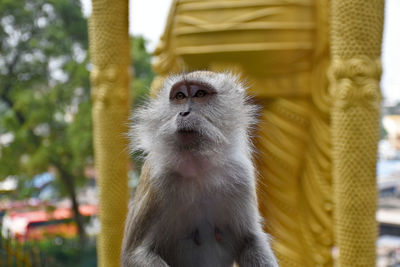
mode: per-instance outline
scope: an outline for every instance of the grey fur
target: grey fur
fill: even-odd
[[[122,252],[122,266],[128,266],[219,267],[229,267],[235,262],[241,267],[278,266],[269,244],[267,235],[263,232],[255,192],[255,172],[251,157],[252,149],[249,136],[250,129],[255,122],[256,107],[248,103],[244,87],[233,74],[198,71],[191,73],[173,76],[166,80],[163,87],[157,96],[134,113],[130,135],[132,142],[132,151],[142,150],[146,156],[144,171],[126,222]],[[182,118],[178,115],[184,106],[170,103],[169,94],[172,85],[184,79],[204,83],[212,86],[218,92],[203,104],[192,104],[189,117]],[[198,140],[189,146],[182,146],[177,139],[177,131],[182,128],[195,130],[199,133]]]

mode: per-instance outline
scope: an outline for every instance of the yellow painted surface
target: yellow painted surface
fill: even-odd
[[[229,70],[240,74],[246,79],[250,92],[263,107],[256,146],[260,151],[255,158],[260,172],[258,194],[260,209],[266,220],[265,228],[273,237],[273,246],[282,266],[331,266],[335,263],[331,252],[334,245],[339,247],[340,255],[339,266],[371,266],[375,264],[375,244],[376,228],[375,219],[376,195],[375,174],[380,71],[379,61],[382,26],[382,1],[340,1],[314,0],[294,1],[272,0],[267,1],[251,0],[247,1],[231,0],[175,0],[172,4],[165,31],[156,50],[155,69],[159,75],[153,84],[154,92],[161,85],[163,78],[171,73],[198,69]],[[358,70],[364,78],[362,84],[358,84]],[[353,65],[353,55],[363,60]],[[331,77],[329,85],[328,71]]]
[[[332,63],[330,71],[331,93],[333,97],[332,117],[332,132],[333,188],[335,203],[335,229],[336,243],[339,249],[339,266],[375,266],[375,242],[377,235],[377,224],[375,218],[377,200],[376,177],[377,144],[379,136],[379,113],[381,97],[379,82],[381,73],[380,57],[383,20],[384,0],[367,1],[357,0],[348,1],[332,0],[331,30],[331,43]]]
[[[338,266],[375,266],[375,242],[377,226],[375,221],[376,195],[375,172],[380,95],[379,82],[381,71],[380,54],[383,14],[383,1],[300,0],[296,1],[272,0],[267,1],[255,0],[175,0],[172,5],[164,34],[156,51],[155,69],[159,75],[152,85],[156,91],[165,76],[172,73],[197,69],[230,70],[246,78],[250,92],[263,107],[256,145],[260,151],[256,158],[260,173],[258,191],[260,209],[266,220],[265,228],[273,237],[273,246],[282,266],[333,266],[331,250],[334,245],[339,248]],[[127,160],[126,141],[121,134],[125,132],[129,106],[129,76],[128,1],[93,0],[93,12],[90,22],[90,50],[94,68],[91,74],[92,86],[96,165],[99,172],[101,233],[98,241],[100,266],[118,266],[122,233],[128,195],[126,177]]]
[[[93,104],[92,113],[93,117],[95,160],[97,175],[97,183],[99,190],[99,216],[101,223],[101,228],[97,243],[98,264],[105,267],[120,266],[120,255],[125,217],[127,212],[128,192],[127,176],[128,164],[128,141],[125,135],[128,130],[129,102],[130,63],[128,27],[128,0],[92,0],[93,11],[89,22],[90,54],[93,67],[90,75],[92,87],[92,98]]]

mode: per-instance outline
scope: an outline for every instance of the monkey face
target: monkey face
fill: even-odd
[[[211,122],[206,120],[205,118],[204,110],[217,93],[215,89],[210,85],[206,83],[193,80],[184,79],[175,83],[170,89],[169,98],[172,109],[176,112],[176,116],[175,120],[176,124],[176,143],[179,148],[186,150],[199,149],[205,146],[205,143],[212,140],[213,137],[209,131],[212,127]]]
[[[240,139],[246,134],[249,127],[254,121],[254,106],[248,104],[244,88],[236,76],[228,73],[217,73],[205,71],[204,70],[168,77],[156,98],[150,100],[143,108],[136,110],[133,117],[136,122],[131,129],[131,136],[133,140],[133,150],[139,149],[148,152],[156,150],[171,151],[189,150],[202,152],[206,151],[222,151],[223,147]]]

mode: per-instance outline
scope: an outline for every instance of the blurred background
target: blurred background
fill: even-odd
[[[96,171],[94,167],[89,73],[91,66],[88,56],[88,33],[87,18],[90,14],[90,1],[69,0],[57,1],[40,0],[12,1],[0,1],[0,230],[0,266],[10,266],[25,254],[29,254],[36,266],[96,266],[96,235],[99,230],[97,211]],[[138,15],[148,13],[151,8],[151,1],[131,1],[134,12],[141,20],[134,22],[142,32],[131,31],[131,53],[136,56],[132,68],[135,78],[131,85],[133,106],[146,95],[154,75],[150,66],[151,53],[162,31],[168,11],[170,1],[158,1],[157,6],[164,6],[158,10],[157,21],[143,20],[147,17]],[[136,186],[138,174],[132,162],[130,174],[130,186]],[[75,218],[73,210],[79,209],[80,218]]]
[[[96,245],[96,236],[99,230],[96,172],[94,165],[89,73],[92,67],[89,61],[87,19],[91,13],[91,4],[89,0],[0,0],[0,232],[0,266],[12,266],[20,260],[42,266],[97,266]],[[377,217],[380,227],[380,236],[377,242],[378,266],[400,266],[400,49],[400,15],[400,0],[386,0],[382,57],[383,71],[381,84],[384,97],[382,104],[377,172],[379,195],[379,206]],[[152,56],[164,28],[171,0],[132,0],[130,4],[130,26],[133,81],[131,85],[131,102],[133,107],[148,95],[150,85],[155,75],[151,67]],[[136,186],[141,162],[132,160],[129,175],[129,185],[132,192]]]

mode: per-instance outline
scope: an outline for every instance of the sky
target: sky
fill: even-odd
[[[147,49],[152,52],[155,48],[162,33],[163,33],[169,10],[172,0],[129,0],[129,7],[130,10],[129,15],[129,31],[131,35],[142,35],[148,40]],[[83,12],[86,17],[90,16],[91,10],[91,0],[81,0]]]
[[[149,40],[148,47],[150,51],[154,50],[162,33],[163,33],[169,10],[172,0],[130,0],[130,19],[129,30],[131,34],[138,35],[142,35]]]
[[[383,72],[381,84],[384,98],[386,102],[400,101],[400,15],[400,0],[385,0],[385,21],[383,41],[382,54]],[[130,25],[129,30],[132,35],[143,35],[148,41],[147,49],[152,52],[155,48],[161,35],[164,30],[166,20],[172,0],[130,0]],[[87,17],[90,13],[90,0],[81,0],[83,7],[83,12]]]
[[[382,59],[383,71],[381,83],[383,95],[386,101],[400,100],[400,29],[400,0],[386,0],[385,5],[385,20],[382,53]]]

